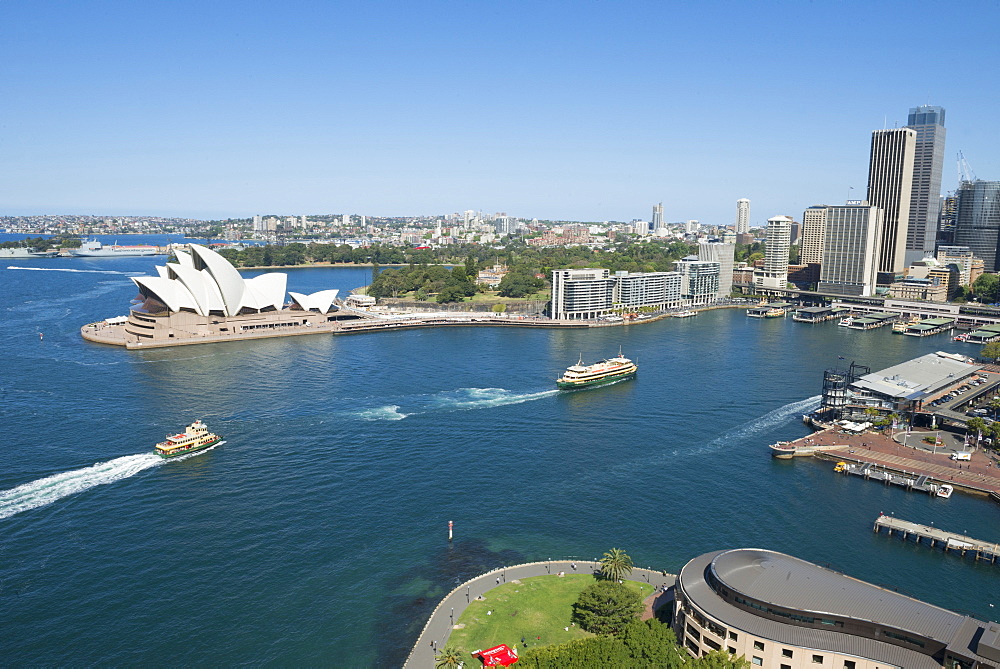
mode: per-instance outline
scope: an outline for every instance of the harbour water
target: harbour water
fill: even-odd
[[[749,319],[739,310],[721,310],[636,326],[575,331],[455,328],[336,337],[324,335],[132,352],[82,341],[80,324],[125,313],[135,290],[128,275],[148,273],[164,258],[0,261],[0,341],[5,358],[0,383],[0,415],[7,434],[0,471],[0,659],[3,665],[322,664],[363,667],[399,665],[434,603],[458,581],[501,564],[566,556],[592,557],[612,547],[625,548],[638,564],[675,572],[692,556],[723,547],[753,546],[783,551],[978,617],[996,619],[1000,593],[998,569],[871,532],[879,511],[977,537],[1000,539],[1000,508],[988,500],[957,494],[947,501],[832,473],[830,462],[773,460],[766,445],[805,434],[800,415],[817,404],[822,371],[843,356],[878,369],[936,349],[972,353],[976,348],[942,337],[916,338],[774,319]],[[559,394],[553,382],[569,363],[612,355],[620,347],[640,364],[638,379],[602,388]],[[176,463],[150,455],[154,443],[199,417],[227,443]],[[369,282],[366,268],[289,269],[290,290],[349,289]],[[455,521],[456,542],[447,544],[447,521]]]

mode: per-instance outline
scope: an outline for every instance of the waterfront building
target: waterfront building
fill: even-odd
[[[878,252],[883,231],[882,211],[877,207],[863,203],[858,205],[827,206],[825,216],[825,230],[818,288],[820,292],[860,296],[874,294],[877,275]]]
[[[970,286],[983,272],[983,263],[982,259],[975,257],[971,249],[966,246],[939,246],[936,258],[943,265],[954,265],[958,268],[960,286]]]
[[[816,205],[808,208],[804,211],[802,221],[802,231],[800,249],[800,263],[804,264],[817,263],[822,263],[823,251],[823,242],[825,234],[827,205]]]
[[[969,247],[975,256],[983,259],[985,272],[995,272],[1000,270],[1000,261],[998,257],[998,237],[1000,237],[1000,181],[976,180],[962,181],[957,192],[957,206],[954,241],[956,245]]]
[[[938,211],[940,203],[942,173],[946,135],[944,107],[924,105],[909,109],[907,127],[916,131],[915,152],[909,216],[906,240],[906,265],[934,252],[937,231]]]
[[[334,303],[338,290],[326,290],[311,294],[289,293],[293,303],[287,309],[284,304],[287,274],[270,272],[245,280],[228,260],[211,249],[191,243],[188,251],[175,249],[176,262],[156,267],[157,276],[130,277],[140,291],[123,325],[124,335],[119,343],[128,347],[169,345],[209,337],[225,337],[238,338],[258,332],[282,331],[297,328],[316,328],[340,319]],[[100,340],[100,332],[90,333],[95,340]]]
[[[552,286],[551,317],[557,319],[591,319],[607,313],[611,310],[613,303],[615,280],[609,277],[609,269],[565,269],[552,271]]]
[[[755,284],[758,288],[767,289],[783,289],[787,287],[791,227],[792,219],[786,216],[775,216],[768,220],[764,265],[763,269],[755,273]]]
[[[916,131],[909,128],[874,130],[872,135],[867,193],[867,200],[870,204],[883,210],[884,229],[879,248],[878,271],[897,273],[902,271],[905,266],[907,231],[910,215],[910,205],[916,142]]]
[[[699,242],[698,259],[705,261],[716,262],[720,264],[717,298],[726,298],[731,294],[733,282],[733,271],[735,251],[735,245],[731,243],[709,242]]]
[[[747,234],[749,231],[750,209],[750,200],[745,198],[737,199],[737,214],[735,228],[735,232],[738,234]]]
[[[770,550],[745,548],[710,552],[692,559],[682,568],[676,582],[673,627],[677,639],[695,658],[718,649],[746,657],[752,665],[780,669],[888,669],[892,668],[921,669],[984,669],[997,667],[1000,662],[1000,625],[958,614],[795,557]]]
[[[681,275],[681,296],[688,303],[692,305],[703,305],[716,300],[719,292],[720,274],[720,262],[699,260],[696,256],[690,256],[677,261],[675,268]]]
[[[920,409],[924,401],[967,382],[983,365],[970,362],[965,358],[956,354],[938,352],[924,355],[879,371],[866,374],[849,384],[846,404],[860,409],[871,407],[898,413],[906,413]]]
[[[665,309],[681,306],[682,284],[682,275],[678,272],[631,273],[622,271],[614,273],[615,291],[613,302],[617,308],[631,309],[648,308]]]
[[[588,268],[584,269],[552,270],[552,317],[560,319],[592,319],[616,311],[649,307],[657,309],[677,308],[682,305],[682,273],[675,272],[632,273],[621,271],[612,276],[607,269]]]

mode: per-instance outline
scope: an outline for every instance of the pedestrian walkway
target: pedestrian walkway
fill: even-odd
[[[557,560],[555,561],[535,562],[495,569],[463,583],[446,595],[432,613],[403,666],[407,669],[429,669],[434,667],[436,651],[444,648],[456,621],[471,602],[496,587],[510,580],[565,573],[596,573],[600,567],[599,561]],[[672,588],[677,576],[642,568],[634,568],[627,580],[649,583],[658,591]]]

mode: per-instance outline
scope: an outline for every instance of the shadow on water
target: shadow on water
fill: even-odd
[[[492,551],[479,538],[454,542],[441,549],[432,561],[416,566],[408,572],[409,577],[386,594],[380,607],[382,614],[376,633],[377,659],[374,666],[397,667],[402,665],[434,608],[445,595],[460,584],[491,569],[525,562],[526,558],[521,553],[512,550]]]

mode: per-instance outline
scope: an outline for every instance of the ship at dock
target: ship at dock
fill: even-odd
[[[137,257],[157,255],[164,255],[158,247],[150,245],[120,245],[116,244],[106,245],[96,240],[83,240],[80,248],[71,249],[70,253],[74,256],[81,257]]]
[[[154,452],[163,458],[171,458],[207,449],[217,444],[222,440],[221,436],[210,432],[205,424],[201,420],[197,420],[180,433],[166,436],[164,441],[156,444]]]
[[[631,360],[623,356],[620,350],[618,356],[588,365],[582,364],[582,357],[576,365],[568,367],[565,373],[556,381],[558,389],[576,389],[601,385],[634,378],[637,372],[637,365]]]

